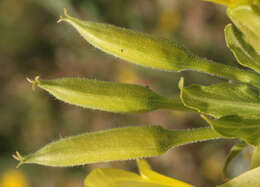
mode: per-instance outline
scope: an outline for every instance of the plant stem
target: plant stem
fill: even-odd
[[[209,127],[205,127],[203,128],[199,128],[187,130],[169,131],[171,143],[171,147],[173,146],[182,145],[190,143],[194,143],[214,139],[224,138],[213,129]]]
[[[178,111],[193,112],[195,111],[191,109],[184,106],[184,105],[180,99],[179,96],[174,96],[176,97],[169,97],[171,98],[166,97],[162,97],[159,104],[161,109],[170,109]]]
[[[252,169],[260,166],[260,145],[256,146],[254,148],[253,154],[251,160],[251,164],[250,168]]]
[[[256,87],[260,87],[260,76],[256,73],[252,71],[248,70],[244,70],[236,67],[223,64],[219,63],[206,59],[200,58],[199,57],[195,59],[192,69],[202,72],[206,73],[231,80],[237,81],[250,84],[256,86]]]

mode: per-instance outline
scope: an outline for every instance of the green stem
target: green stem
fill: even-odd
[[[206,73],[231,80],[237,81],[250,84],[256,86],[256,87],[260,87],[260,76],[256,73],[252,71],[248,70],[244,70],[236,67],[218,63],[207,59],[199,58],[200,57],[196,58],[191,69]]]
[[[253,154],[251,160],[251,164],[250,168],[252,169],[260,166],[260,145],[256,146],[254,148]]]
[[[184,106],[184,105],[180,99],[179,96],[174,96],[176,97],[169,97],[171,98],[163,97],[160,99],[159,107],[162,109],[170,109],[178,111],[193,112],[195,111],[191,109]]]
[[[171,143],[171,147],[179,145],[185,145],[183,144],[193,143],[215,139],[224,138],[213,129],[209,127],[205,127],[207,128],[200,128],[192,129],[188,130],[170,131],[169,132]]]

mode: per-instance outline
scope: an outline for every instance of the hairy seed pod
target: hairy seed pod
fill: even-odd
[[[66,17],[61,17],[58,22],[65,21],[71,24],[89,43],[98,48],[110,54],[128,61],[135,63],[139,65],[167,71],[178,71],[185,67],[190,66],[193,56],[189,53],[183,48],[168,40],[160,38],[154,36],[131,30],[122,28],[108,24],[105,24],[88,21],[82,21],[73,17],[69,16],[65,10]]]
[[[260,79],[259,75],[253,72],[239,69],[239,68],[218,63],[196,56],[182,47],[171,41],[151,35],[107,24],[98,23],[89,21],[83,21],[73,17],[69,16],[65,10],[65,17],[61,17],[58,22],[64,21],[70,24],[81,34],[84,39],[94,46],[107,53],[136,64],[139,65],[156,69],[168,71],[175,71],[194,70],[229,79],[251,84],[260,87]]]
[[[209,128],[201,128],[187,131],[181,130],[180,131],[166,130],[159,126],[141,126],[139,127],[132,127],[118,128],[91,133],[87,133],[62,139],[47,145],[33,154],[23,157],[17,152],[17,155],[14,155],[14,158],[20,161],[18,167],[22,164],[27,163],[31,163],[50,166],[73,166],[99,162],[104,162],[118,160],[124,160],[156,156],[164,153],[173,146],[221,137],[213,130]]]
[[[28,79],[28,81],[32,83],[34,88],[37,86],[47,91],[58,99],[67,103],[87,108],[118,113],[137,113],[146,112],[158,109],[167,109],[182,110],[191,111],[183,106],[179,98],[166,98],[157,94],[147,87],[137,85],[129,84],[116,83],[112,82],[104,81],[93,80],[84,78],[65,78],[50,80],[41,80],[37,76],[34,81]]]

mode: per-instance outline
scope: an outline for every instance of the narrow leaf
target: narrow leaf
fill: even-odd
[[[219,187],[259,187],[260,185],[260,167],[253,169],[246,172],[222,185],[216,186]]]
[[[122,28],[107,24],[103,24],[89,21],[83,21],[70,16],[65,10],[65,17],[61,17],[58,22],[64,21],[70,24],[81,34],[84,39],[94,46],[107,53],[138,65],[168,71],[174,71],[193,70],[203,72],[228,79],[235,80],[251,84],[260,87],[260,77],[256,73],[240,69],[235,67],[217,63],[206,59],[197,57],[187,50],[171,41],[165,39],[150,35]]]
[[[249,144],[254,146],[260,144],[260,119],[246,119],[241,117],[235,116],[226,116],[216,120],[212,120],[204,116],[203,117],[218,133],[227,138],[239,138],[243,140]]]
[[[167,152],[172,147],[184,144],[223,137],[210,128],[203,128],[188,130],[180,130],[176,131],[172,130],[166,130],[159,126],[142,126],[140,127],[131,127],[119,128],[95,132],[93,133],[86,133],[81,135],[65,138],[49,144],[36,152],[27,156],[23,157],[18,153],[15,158],[20,161],[19,165],[26,163],[32,163],[50,166],[70,166],[81,165],[99,162],[105,162],[117,160],[124,160],[148,157],[157,156]]]
[[[260,167],[260,145],[254,147],[253,155],[252,155],[250,168],[252,169],[258,167]]]
[[[259,34],[260,26],[260,7],[256,5],[252,4],[250,5],[246,4],[244,5],[232,7],[227,9],[227,13],[229,17],[236,26],[245,36],[250,44],[256,49],[259,54],[260,52],[260,32]]]
[[[244,84],[235,84],[223,83],[207,86],[194,85],[190,86],[184,88],[184,81],[185,80],[181,79],[179,85],[181,92],[181,98],[185,106],[198,111],[199,112],[213,116],[217,118],[224,116],[233,115],[237,115],[242,116],[248,118],[255,118],[259,117],[260,113],[260,99],[258,93],[258,91],[254,88]]]
[[[248,43],[244,37],[244,36],[236,27],[231,24],[230,24],[226,26],[225,31],[225,36],[227,45],[229,48],[233,53],[239,63],[244,66],[252,69],[259,73],[260,73],[260,57],[259,55],[253,47]]]
[[[223,175],[226,179],[227,177],[227,171],[228,167],[232,160],[238,156],[243,150],[247,145],[243,142],[241,142],[236,144],[231,148],[231,149],[226,159],[223,170]]]
[[[58,99],[67,103],[86,108],[94,109],[118,113],[137,113],[146,112],[158,109],[170,109],[179,110],[190,111],[190,109],[184,107],[182,103],[179,98],[167,98],[160,96],[147,87],[135,85],[110,82],[102,81],[80,78],[66,78],[50,80],[41,80],[37,76],[34,81],[27,79],[33,84],[33,88],[37,86],[47,91]]]

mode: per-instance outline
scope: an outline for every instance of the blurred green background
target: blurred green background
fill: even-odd
[[[48,143],[63,137],[90,131],[133,125],[160,125],[170,129],[194,128],[207,125],[196,113],[186,113],[171,111],[156,111],[148,113],[135,115],[124,115],[88,110],[62,103],[41,90],[32,91],[31,86],[24,78],[39,75],[44,79],[75,76],[146,85],[163,95],[169,96],[178,94],[177,82],[181,76],[185,77],[186,84],[199,83],[206,85],[223,81],[219,79],[195,72],[170,73],[147,69],[123,62],[92,47],[79,36],[68,24],[56,24],[59,15],[63,14],[63,8],[67,8],[71,15],[84,19],[112,24],[152,34],[173,40],[185,46],[195,53],[219,62],[236,66],[235,61],[225,45],[223,30],[225,25],[230,22],[226,16],[224,7],[196,0],[82,0],[0,0],[0,120],[0,187],[83,187],[83,179],[93,168],[102,167],[114,167],[137,171],[135,161],[125,161],[90,165],[72,168],[54,168],[35,165],[26,165],[19,169],[14,169],[17,163],[11,156],[17,150],[24,154],[33,152]],[[203,187],[213,186],[222,182],[221,177],[221,172],[227,153],[234,142],[219,140],[178,147],[159,157],[148,159],[155,170],[172,177]],[[236,175],[248,166],[247,152],[235,160],[231,168],[235,169],[230,175]]]

